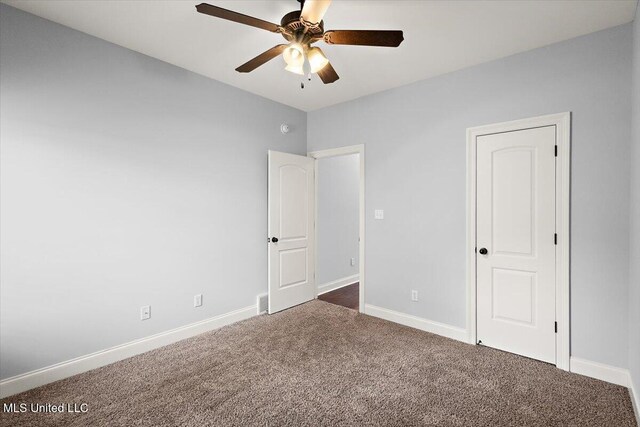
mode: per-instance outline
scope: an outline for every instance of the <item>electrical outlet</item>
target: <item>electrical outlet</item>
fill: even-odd
[[[202,298],[203,298],[202,294],[198,294],[194,296],[194,307],[198,307],[202,306]]]
[[[150,306],[142,306],[140,309],[140,319],[142,320],[146,320],[150,318]]]
[[[418,301],[418,291],[416,290],[412,290],[411,293],[411,300],[415,302]]]
[[[375,209],[377,210],[374,210],[374,219],[379,220],[383,220],[384,218],[384,210],[379,209]]]
[[[351,266],[355,266],[355,258],[351,258],[350,260],[350,264]]]

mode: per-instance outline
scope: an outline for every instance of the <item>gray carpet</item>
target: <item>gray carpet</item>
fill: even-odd
[[[627,389],[589,378],[561,371],[550,365],[487,348],[472,346],[360,314],[348,309],[319,301],[314,301],[272,316],[260,316],[6,399],[1,402],[89,403],[89,412],[85,414],[1,414],[1,426],[345,426],[368,425],[393,426],[635,426],[633,411]]]

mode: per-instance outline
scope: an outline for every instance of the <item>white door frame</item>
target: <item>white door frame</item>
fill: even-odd
[[[310,152],[306,155],[315,159],[316,180],[316,208],[315,217],[317,222],[318,205],[317,196],[317,183],[318,159],[353,154],[359,154],[359,256],[359,312],[365,313],[365,237],[365,145],[356,145]],[[315,254],[317,267],[317,255],[318,257],[317,244],[318,240],[317,235],[317,227],[315,227],[315,241],[316,247]],[[316,280],[316,298],[318,293],[318,284]]]
[[[556,126],[557,159],[556,164],[556,230],[558,238],[556,250],[556,319],[557,323],[556,346],[556,366],[563,370],[569,371],[570,347],[570,275],[569,270],[570,242],[570,112],[561,113],[470,128],[467,129],[467,217],[467,320],[468,342],[475,345],[477,341],[476,318],[477,303],[476,294],[476,140],[479,136],[547,126]]]

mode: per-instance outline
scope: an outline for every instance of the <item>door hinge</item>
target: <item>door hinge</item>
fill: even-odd
[[[554,330],[556,334],[558,331],[558,325],[557,321],[553,323],[555,324]]]
[[[556,144],[554,147],[554,154],[556,158],[558,155],[558,147]]]
[[[477,253],[477,247],[474,248],[475,253]]]
[[[557,245],[557,233],[554,233],[554,245]]]

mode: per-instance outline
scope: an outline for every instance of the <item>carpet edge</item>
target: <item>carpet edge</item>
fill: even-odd
[[[630,380],[630,372],[626,369],[608,365],[601,363],[579,358],[571,355],[570,360],[570,372],[573,373],[582,375],[618,385],[629,388],[631,387]]]
[[[257,305],[252,305],[243,308],[145,337],[82,356],[11,377],[0,381],[0,399],[7,397],[47,384],[114,363],[173,343],[253,317],[257,315]]]
[[[462,328],[457,327],[408,314],[399,312],[369,304],[365,304],[365,314],[428,332],[466,343],[468,343],[468,337],[467,330]]]

